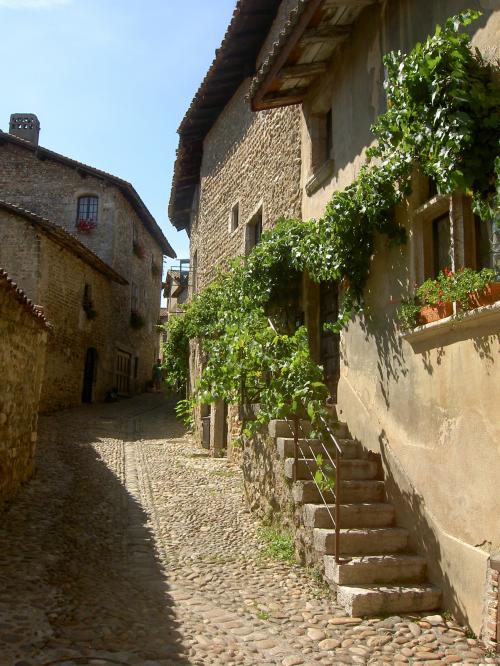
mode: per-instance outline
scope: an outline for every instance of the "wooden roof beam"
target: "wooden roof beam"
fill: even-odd
[[[360,8],[368,6],[372,4],[378,3],[379,0],[323,0],[322,7],[323,9],[327,9],[343,7],[350,8]]]
[[[285,67],[280,71],[277,78],[285,80],[300,78],[310,78],[325,73],[327,69],[327,63],[319,61],[319,62],[306,63]],[[282,92],[286,94],[286,90]]]
[[[311,20],[317,11],[321,6],[323,0],[309,0],[309,4],[302,15],[289,36],[286,44],[271,67],[258,91],[252,101],[252,110],[255,111],[267,107],[261,106],[271,84],[280,71],[285,65],[290,54],[298,43],[303,33],[308,26]]]
[[[320,26],[308,28],[304,33],[299,42],[301,46],[306,44],[330,42],[349,36],[351,32],[351,26],[321,25]]]
[[[284,91],[273,92],[265,95],[262,101],[266,109],[301,103],[304,99],[309,89],[304,87],[302,88],[295,88]]]

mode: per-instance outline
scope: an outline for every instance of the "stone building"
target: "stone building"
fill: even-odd
[[[247,253],[258,241],[263,230],[269,229],[280,216],[300,216],[300,114],[296,106],[254,114],[245,99],[249,91],[251,76],[262,61],[273,38],[287,18],[290,3],[265,0],[239,1],[224,40],[210,68],[178,130],[180,137],[169,208],[170,219],[177,229],[185,229],[190,237],[190,293],[194,294],[214,278],[217,268],[227,259]],[[227,447],[228,430],[226,426],[227,406],[217,403],[211,410],[211,448]],[[193,344],[191,386],[195,383],[200,368],[199,349]],[[204,408],[196,420],[198,433],[201,434],[201,418],[209,415]]]
[[[51,333],[48,338],[40,404],[41,411],[50,411],[87,402],[103,400],[110,388],[117,384],[115,361],[116,349],[120,344],[120,334],[114,323],[127,297],[127,281],[63,228],[36,214],[0,200],[0,263],[18,284],[22,284],[24,293],[33,301],[43,306],[44,315],[51,324]],[[122,298],[115,299],[118,289],[113,290],[112,285],[121,286]]]
[[[113,387],[125,396],[143,389],[150,380],[159,349],[156,325],[159,319],[163,256],[176,257],[174,252],[154,219],[131,184],[112,175],[63,156],[38,145],[39,123],[35,116],[28,114],[11,116],[10,133],[0,132],[0,198],[5,202],[0,229],[3,255],[22,287],[40,291],[47,303],[40,301],[52,318],[61,324],[56,333],[65,339],[55,367],[51,368],[51,361],[57,358],[50,353],[46,373],[57,391],[41,401],[45,409],[54,409],[84,400],[102,399]],[[31,246],[22,250],[15,235],[29,235]],[[56,252],[57,261],[49,261],[58,243],[64,246],[64,252]],[[34,256],[38,256],[38,273],[33,272]],[[55,226],[65,231],[65,235],[53,232]],[[84,390],[92,375],[95,381]],[[4,211],[12,204],[7,216]],[[8,244],[15,249],[9,253]]]
[[[379,459],[383,473],[383,496],[393,512],[383,535],[367,523],[360,527],[375,568],[361,575],[362,563],[353,558],[348,571],[324,557],[338,593],[353,602],[363,597],[375,612],[431,608],[439,603],[493,644],[498,624],[498,585],[500,450],[500,434],[496,408],[500,387],[498,362],[500,319],[499,303],[476,310],[458,320],[448,318],[402,335],[396,324],[396,308],[414,284],[431,275],[433,244],[428,238],[434,219],[453,226],[460,241],[448,245],[449,266],[498,266],[498,239],[493,228],[488,233],[489,248],[480,258],[476,249],[485,241],[471,233],[469,202],[458,192],[449,197],[433,196],[427,180],[416,181],[406,211],[398,212],[411,240],[405,247],[396,249],[377,244],[365,293],[365,308],[337,338],[324,339],[323,326],[343,295],[336,284],[313,285],[305,281],[302,300],[314,358],[322,364],[339,416],[347,425],[363,466]],[[243,78],[211,112],[201,113],[202,98],[233,59],[241,15],[256,8],[252,2],[240,2],[219,52],[183,123],[170,212],[173,221],[191,231],[193,290],[211,279],[215,265],[229,255],[245,252],[247,227],[234,236],[242,221],[250,223],[259,196],[263,196],[264,224],[280,213],[308,218],[321,216],[333,192],[352,183],[365,159],[365,152],[374,139],[369,127],[385,107],[383,55],[392,50],[408,51],[450,16],[471,7],[483,10],[483,17],[471,26],[474,46],[490,56],[500,40],[500,12],[492,2],[456,0],[439,3],[390,0],[384,3],[346,0],[301,0],[281,3],[273,26],[261,26],[261,42],[254,52],[256,73],[251,82]],[[377,549],[398,535],[404,538],[404,547],[425,562],[430,586],[424,587],[422,575],[410,578],[411,562],[386,545],[385,556]],[[254,142],[273,147],[266,176],[260,191],[263,166],[250,150],[253,129],[261,132]],[[265,477],[276,461],[260,469],[253,458],[256,493],[271,486]],[[283,188],[283,197],[268,219],[266,194],[275,186]],[[249,129],[235,135],[223,124],[232,114],[237,128],[241,119],[248,118]],[[358,587],[338,584],[343,575],[355,575],[360,574]],[[283,136],[274,127],[281,114],[289,113]],[[288,483],[284,502],[297,499],[296,484]],[[190,162],[187,149],[196,140],[198,161]],[[212,426],[219,433],[225,429],[212,408]],[[300,146],[299,175],[291,168],[293,156]],[[382,591],[373,581],[397,583]],[[253,117],[245,104],[243,90],[248,91]],[[314,521],[322,515],[306,507]],[[371,484],[382,483],[375,471]],[[433,596],[439,587],[443,597]]]
[[[45,348],[48,332],[48,324],[40,309],[36,307],[8,276],[5,271],[0,270],[0,371],[2,378],[2,388],[0,394],[0,505],[12,497],[21,484],[25,482],[31,477],[34,467],[34,453],[36,444],[39,401],[45,361]]]

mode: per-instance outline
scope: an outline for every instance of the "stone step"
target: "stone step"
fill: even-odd
[[[342,528],[367,527],[386,527],[392,525],[394,518],[394,505],[386,503],[357,503],[353,504],[340,504],[340,524]],[[335,506],[332,504],[326,506],[323,504],[305,504],[303,507],[303,519],[305,527],[329,528],[333,528],[332,515],[334,518],[335,512]]]
[[[354,556],[350,558],[344,557],[340,563],[336,562],[334,556],[328,555],[324,557],[325,577],[329,582],[335,585],[362,585],[419,583],[425,581],[426,569],[426,559],[418,555],[404,554],[393,554]]]
[[[294,434],[293,427],[294,427],[293,420],[276,419],[270,421],[268,427],[269,436],[275,438],[281,437],[288,438],[293,438]],[[334,422],[336,421],[328,423],[333,433],[336,438],[345,439],[349,439],[349,432],[346,424],[341,422]],[[313,429],[312,425],[309,421],[301,419],[299,423],[300,423],[299,433],[301,437],[308,437]]]
[[[299,451],[307,452],[308,456],[316,455],[325,451],[325,447],[333,458],[335,454],[334,444],[326,442],[325,445],[321,440],[315,439],[303,439],[299,441]],[[350,439],[339,439],[338,443],[342,451],[342,455],[344,459],[351,459],[360,457],[361,453],[361,447],[358,441]],[[277,448],[278,456],[282,459],[294,456],[294,438],[279,437],[277,440]]]
[[[407,549],[408,532],[405,528],[393,527],[384,528],[353,528],[340,530],[340,551],[342,555],[348,554],[356,555],[396,553]],[[335,555],[335,533],[333,529],[314,528],[313,534],[314,548],[319,555]]]
[[[384,482],[380,480],[343,480],[341,483],[341,501],[345,503],[370,502],[376,502],[383,501],[384,497]],[[319,491],[314,481],[308,480],[298,480],[293,484],[292,493],[294,501],[298,504],[314,503],[322,501]],[[327,502],[331,502],[334,498],[332,493],[323,493]]]
[[[379,474],[379,468],[378,464],[375,460],[363,459],[356,459],[352,460],[341,460],[341,469],[342,479],[347,480],[356,480],[375,479]],[[311,479],[317,469],[317,465],[315,459],[299,459],[297,469],[297,479]],[[285,476],[290,479],[293,479],[293,473],[295,465],[295,458],[288,458],[284,460]],[[335,479],[335,471],[331,471],[331,476]],[[325,460],[325,467],[329,462]]]
[[[337,603],[344,607],[347,614],[357,617],[380,615],[392,615],[402,613],[414,613],[434,610],[440,607],[441,599],[441,590],[435,586],[428,584],[418,585],[356,586],[341,585],[337,587]]]

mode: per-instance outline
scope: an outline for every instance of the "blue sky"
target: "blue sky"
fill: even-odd
[[[10,113],[31,112],[37,115],[41,124],[40,144],[46,147],[126,179],[133,184],[155,217],[179,256],[188,256],[188,240],[185,233],[177,233],[168,221],[167,210],[173,166],[178,139],[177,128],[207,70],[222,39],[232,14],[236,0],[0,0],[0,74],[2,85],[0,100],[0,128],[7,132]]]

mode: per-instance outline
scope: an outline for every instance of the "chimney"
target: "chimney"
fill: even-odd
[[[36,115],[27,113],[23,114],[18,113],[10,115],[9,133],[15,136],[30,142],[38,146],[40,127],[39,121]]]

